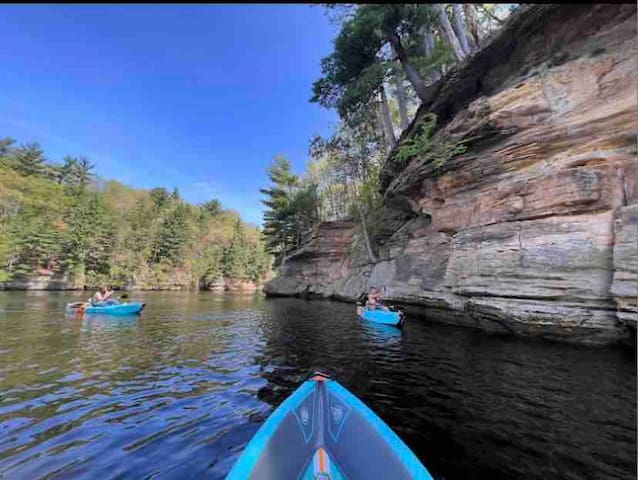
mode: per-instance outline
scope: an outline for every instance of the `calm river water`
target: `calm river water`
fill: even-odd
[[[636,356],[631,349],[581,347],[484,335],[479,332],[409,318],[403,331],[364,325],[356,319],[353,306],[341,303],[208,294],[150,293],[135,294],[149,305],[140,317],[75,319],[62,314],[65,302],[86,298],[86,293],[0,292],[0,479],[63,478],[223,478],[266,416],[292,391],[311,369],[325,369],[364,401],[406,441],[436,478],[625,479],[636,477]]]

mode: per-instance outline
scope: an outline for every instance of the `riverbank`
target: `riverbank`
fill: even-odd
[[[635,331],[638,291],[638,170],[635,123],[638,106],[635,90],[638,74],[636,63],[636,5],[527,5],[517,11],[490,44],[430,89],[430,100],[424,103],[401,140],[414,136],[417,124],[427,113],[436,113],[440,129],[436,135],[466,141],[467,151],[438,170],[431,160],[417,157],[400,163],[391,152],[379,177],[384,198],[380,226],[374,239],[378,262],[370,263],[358,223],[346,221],[321,223],[303,247],[290,254],[263,291],[270,296],[307,296],[354,300],[371,286],[385,286],[387,300],[418,306],[442,321],[491,331],[588,344],[625,342]]]

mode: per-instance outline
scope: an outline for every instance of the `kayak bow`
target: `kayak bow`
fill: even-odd
[[[272,413],[250,441],[225,480],[298,478],[303,480],[320,479],[326,480],[365,479],[375,478],[432,480],[431,476],[414,454],[392,430],[371,410],[356,397],[336,381],[321,373],[316,373],[303,383]]]

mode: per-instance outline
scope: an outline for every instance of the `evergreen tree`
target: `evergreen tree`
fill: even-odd
[[[68,226],[63,237],[62,262],[67,269],[77,275],[89,273],[109,274],[110,260],[114,244],[113,233],[114,226],[112,217],[105,207],[104,203],[98,195],[81,190],[75,195],[73,204],[68,219]]]
[[[77,182],[80,187],[84,188],[90,184],[94,176],[93,172],[95,165],[90,162],[86,157],[80,157],[77,161],[75,165]]]
[[[63,164],[59,169],[58,182],[62,184],[71,185],[76,185],[79,183],[77,174],[78,172],[78,161],[75,157],[66,156],[62,158]]]
[[[317,184],[312,182],[301,182],[299,178],[291,173],[289,161],[282,157],[276,157],[268,170],[269,177],[273,183],[272,187],[259,190],[268,197],[262,201],[268,208],[264,214],[264,224],[263,233],[267,250],[275,255],[278,264],[290,249],[299,247],[307,233],[320,221],[320,205]]]
[[[159,188],[155,188],[151,189],[149,193],[154,203],[157,208],[162,208],[168,204],[170,199],[170,195],[166,189],[161,187]]]
[[[291,201],[293,192],[299,183],[298,177],[292,173],[289,161],[284,156],[275,156],[272,165],[268,168],[267,173],[273,185],[269,188],[260,189],[261,193],[268,197],[261,202],[268,208],[264,213],[264,225],[263,232],[267,240],[267,249],[281,259],[288,248],[294,241],[294,232],[291,232],[289,221],[290,212],[289,205]]]
[[[160,226],[154,250],[154,256],[153,261],[157,263],[163,260],[167,260],[174,265],[178,264],[183,258],[183,249],[188,238],[187,216],[188,212],[187,206],[181,203],[174,207],[163,220]]]
[[[232,238],[228,245],[224,248],[221,260],[222,270],[223,274],[229,276],[237,278],[246,278],[248,275],[249,250],[245,233],[244,226],[238,218],[235,224]]]
[[[15,153],[15,169],[24,175],[43,175],[45,159],[44,154],[38,143],[32,142],[34,143],[29,143],[18,148]]]
[[[292,196],[288,208],[287,223],[286,227],[293,238],[294,246],[299,247],[306,236],[319,221],[319,201],[317,185],[313,183],[309,183],[299,188]]]
[[[42,268],[51,269],[55,267],[55,260],[60,254],[61,234],[53,225],[49,218],[32,218],[22,222],[18,222],[14,223],[13,236],[17,255],[13,267],[14,273],[20,275],[27,275],[38,269]]]
[[[421,100],[425,99],[427,95],[426,86],[420,73],[414,63],[414,44],[422,29],[432,25],[434,21],[433,11],[428,5],[408,4],[393,4],[389,5],[362,5],[342,24],[340,32],[335,40],[333,53],[321,61],[322,77],[313,84],[313,94],[311,101],[319,103],[328,108],[337,108],[343,119],[351,113],[370,106],[371,102],[381,93],[384,80],[392,75],[392,63],[396,59],[400,64],[404,74]]]
[[[202,205],[202,209],[209,213],[212,216],[217,216],[221,213],[222,209],[222,207],[220,201],[216,199],[213,199],[206,202]]]

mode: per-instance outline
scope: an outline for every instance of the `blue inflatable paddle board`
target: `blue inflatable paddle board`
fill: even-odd
[[[415,455],[391,429],[371,410],[345,388],[325,374],[315,373],[292,393],[268,418],[248,444],[225,480],[268,480],[291,479],[311,480],[404,479],[432,480],[431,476]]]

